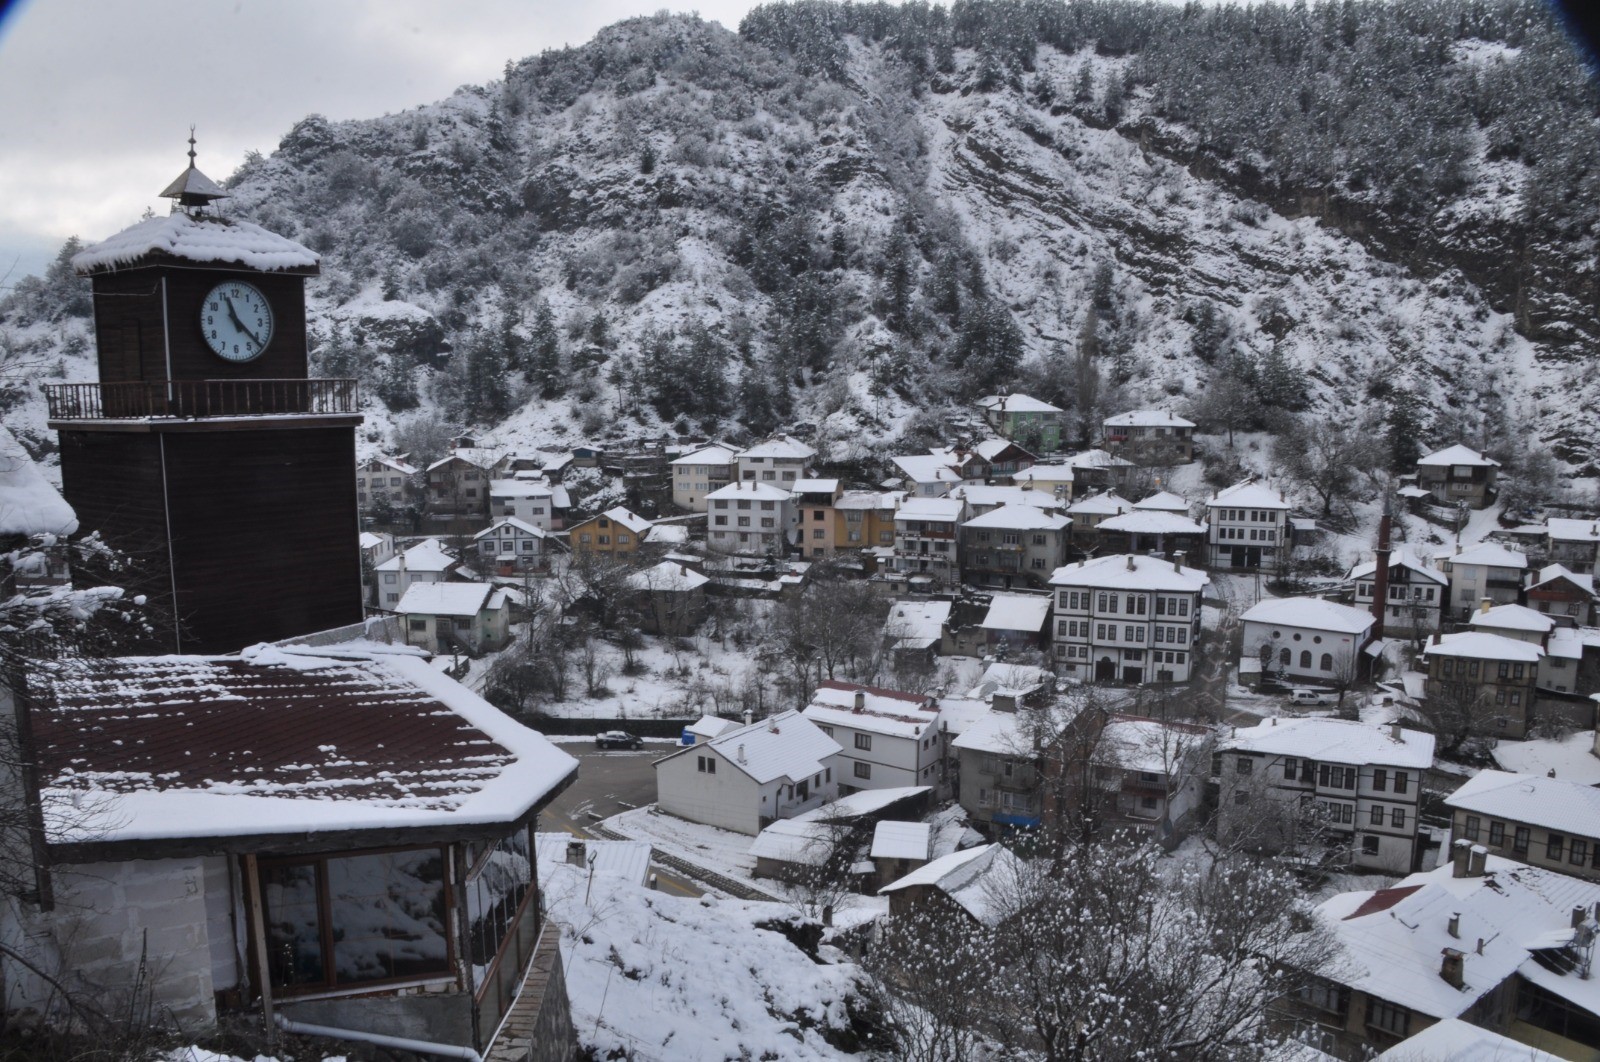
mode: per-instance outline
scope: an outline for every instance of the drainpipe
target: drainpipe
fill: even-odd
[[[274,1016],[277,1027],[288,1034],[319,1037],[371,1044],[431,1056],[466,1060],[470,1062],[484,1062],[476,1050],[468,1047],[430,1042],[382,1034],[297,1022],[279,1013]]]

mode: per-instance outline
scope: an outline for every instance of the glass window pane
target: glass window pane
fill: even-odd
[[[319,927],[317,867],[314,863],[283,866],[263,866],[260,871],[265,909],[265,927],[271,981],[276,988],[324,984],[326,980]]]
[[[333,935],[333,963],[336,979],[340,985],[449,973],[443,859],[440,850],[429,849],[334,858],[327,861],[330,921]]]

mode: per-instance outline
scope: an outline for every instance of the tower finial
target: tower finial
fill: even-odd
[[[228,197],[226,192],[197,169],[195,162],[197,155],[196,148],[195,127],[192,123],[188,139],[189,149],[187,153],[189,160],[188,168],[162,192],[160,196],[177,200],[178,206],[197,216],[202,209],[218,199]]]
[[[196,141],[194,134],[195,132],[195,127],[192,123],[190,130],[190,134],[188,139],[189,149],[187,153],[190,161],[190,166],[194,167],[197,154],[195,149]]]

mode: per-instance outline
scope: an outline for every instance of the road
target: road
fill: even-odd
[[[674,745],[647,743],[642,751],[598,751],[586,744],[563,744],[562,748],[580,760],[578,779],[540,814],[539,830],[550,832],[565,832],[587,838],[595,836],[587,829],[593,823],[618,813],[651,803],[655,798],[655,782],[652,762],[670,752]],[[699,896],[704,893],[693,881],[653,865],[660,889],[678,895]]]

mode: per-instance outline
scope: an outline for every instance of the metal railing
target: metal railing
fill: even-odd
[[[51,420],[88,420],[342,414],[358,413],[357,381],[353,379],[256,379],[248,380],[209,380],[143,381],[104,383],[51,384],[43,386]]]

